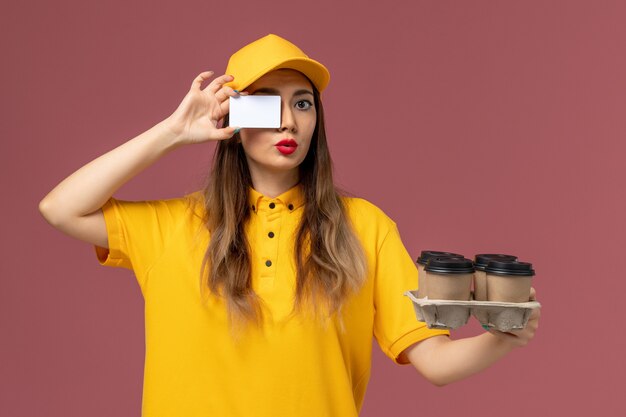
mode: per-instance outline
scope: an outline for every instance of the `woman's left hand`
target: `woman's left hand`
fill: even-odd
[[[539,326],[540,309],[538,307],[537,309],[533,309],[527,324],[524,329],[518,330],[514,330],[510,332],[503,332],[495,330],[490,330],[491,333],[503,341],[509,344],[513,347],[522,347],[527,345],[533,338]],[[531,288],[530,293],[530,301],[536,301],[536,292],[534,288]]]

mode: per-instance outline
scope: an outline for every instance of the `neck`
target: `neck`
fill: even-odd
[[[284,193],[296,185],[299,180],[299,173],[297,168],[289,171],[271,171],[273,172],[251,169],[250,171],[253,188],[260,193],[267,197],[274,198]]]

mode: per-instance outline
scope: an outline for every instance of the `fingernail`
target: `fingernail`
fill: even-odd
[[[491,328],[487,325],[482,325],[483,329],[487,331],[491,330],[489,329]]]
[[[234,92],[239,93],[239,90],[235,90],[237,89],[233,90]]]
[[[238,128],[234,131],[234,135],[235,134],[239,133],[240,129]]]

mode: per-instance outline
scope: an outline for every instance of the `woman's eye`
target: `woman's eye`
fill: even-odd
[[[312,103],[310,101],[306,100],[301,100],[296,103],[296,108],[297,108],[301,110],[306,110],[312,107]]]

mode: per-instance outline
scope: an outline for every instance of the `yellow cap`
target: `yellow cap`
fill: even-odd
[[[226,84],[232,88],[241,91],[264,75],[276,69],[293,69],[302,73],[310,79],[319,92],[323,91],[328,84],[330,77],[329,71],[320,63],[311,59],[300,49],[290,42],[274,34],[270,34],[245,46],[232,55],[229,60],[226,73],[234,77],[234,81]]]

